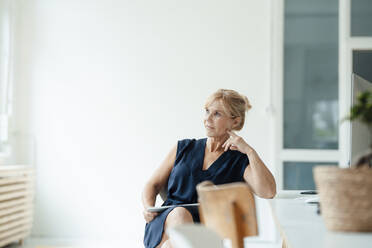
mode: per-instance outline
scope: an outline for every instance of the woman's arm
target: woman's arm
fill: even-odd
[[[250,162],[249,166],[246,167],[244,174],[244,179],[249,185],[253,192],[260,197],[265,198],[271,198],[275,197],[276,193],[276,183],[274,178],[272,174],[268,169],[262,161],[254,149],[248,147],[246,153]]]
[[[260,197],[265,198],[271,198],[275,197],[276,193],[276,185],[275,180],[272,174],[265,165],[260,158],[254,149],[245,142],[243,138],[235,134],[234,132],[228,131],[230,138],[225,142],[223,146],[226,149],[237,150],[247,155],[250,163],[246,168],[244,172],[244,179],[247,183],[253,192]]]
[[[147,208],[155,205],[156,197],[159,192],[167,183],[170,174],[174,164],[176,158],[177,146],[176,144],[168,154],[164,160],[161,164],[155,171],[146,184],[143,190],[142,195],[142,201],[144,208],[143,212],[146,222],[150,222],[157,214],[148,212]]]

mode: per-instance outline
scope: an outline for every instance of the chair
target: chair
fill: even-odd
[[[217,232],[221,237],[230,239],[232,243],[232,248],[244,248],[244,242],[243,238],[247,236],[258,236],[258,230],[254,197],[247,184],[240,182],[220,185],[216,186],[212,182],[206,181],[197,185],[198,201],[200,202],[199,213],[201,221],[205,226]]]

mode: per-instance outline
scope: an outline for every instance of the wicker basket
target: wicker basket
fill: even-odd
[[[357,169],[349,168],[345,169],[329,166],[317,166],[313,169],[316,186],[319,193],[321,212],[326,225],[329,230],[338,231],[367,232],[372,232],[372,169],[365,168]]]

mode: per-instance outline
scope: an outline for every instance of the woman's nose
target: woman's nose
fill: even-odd
[[[205,115],[205,120],[209,121],[213,119],[212,118],[211,113],[208,114],[207,112]]]

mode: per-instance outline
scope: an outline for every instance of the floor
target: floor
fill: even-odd
[[[9,245],[3,248],[89,248],[97,248],[116,247],[120,247],[120,245],[116,244],[110,244],[106,242],[105,243],[96,241],[95,242],[91,241],[76,240],[70,239],[58,239],[38,238],[27,238],[21,246],[19,243],[14,243]],[[122,244],[121,247],[123,247]]]
[[[17,243],[11,244],[3,248],[105,248],[124,247],[123,242],[119,243],[98,242],[77,240],[58,239],[36,238],[29,238],[25,240],[23,245],[21,246]],[[278,244],[266,242],[246,242],[245,246],[251,248],[281,248],[281,244]],[[141,243],[138,247],[143,247]]]

